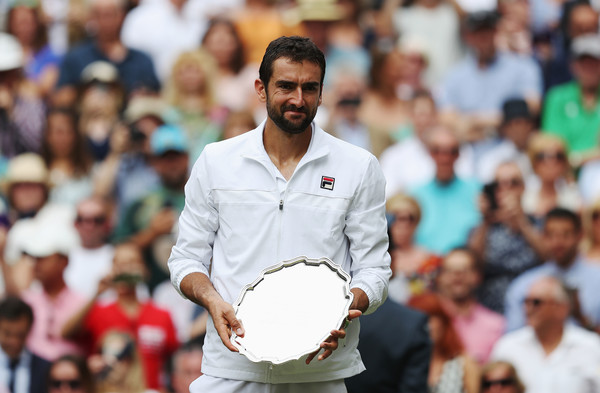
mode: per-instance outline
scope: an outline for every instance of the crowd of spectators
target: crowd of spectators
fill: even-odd
[[[322,102],[315,121],[327,131],[376,155],[387,179],[386,194],[392,271],[388,300],[374,316],[364,317],[361,351],[368,371],[346,382],[350,391],[589,393],[600,391],[600,0],[9,0],[0,2],[0,393],[184,392],[200,371],[207,311],[180,297],[169,282],[166,262],[177,233],[177,219],[184,206],[184,188],[190,168],[207,144],[239,135],[258,126],[267,114],[253,90],[260,60],[269,41],[282,35],[308,35],[324,52],[328,61]]]

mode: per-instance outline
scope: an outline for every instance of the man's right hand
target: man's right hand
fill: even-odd
[[[213,320],[214,325],[224,345],[232,352],[238,352],[238,349],[231,343],[230,339],[233,330],[237,335],[243,337],[245,332],[241,323],[236,317],[233,307],[222,299],[212,302],[212,303],[208,310]]]

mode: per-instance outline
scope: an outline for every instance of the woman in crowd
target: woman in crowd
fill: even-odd
[[[42,156],[48,169],[50,182],[53,186],[50,195],[50,201],[55,202],[74,204],[91,195],[93,188],[90,172],[92,165],[92,160],[87,151],[83,137],[77,128],[77,116],[72,110],[55,108],[49,111],[47,117],[47,127],[43,137],[42,146]]]
[[[216,102],[220,105],[226,107],[230,110],[237,110],[252,109],[258,106],[258,102],[254,88],[254,81],[258,74],[257,66],[246,64],[244,47],[236,28],[231,20],[223,18],[212,19],[202,40],[202,47],[215,58],[217,67],[215,85]]]
[[[544,133],[539,133],[532,136],[529,142],[528,151],[535,177],[532,182],[528,183],[523,196],[523,208],[525,212],[541,219],[547,212],[556,207],[561,207],[576,211],[581,209],[582,201],[576,184],[573,180],[565,143],[559,137]]]
[[[93,380],[85,359],[81,357],[73,355],[64,355],[53,362],[50,368],[48,376],[48,393],[95,393],[95,389]]]
[[[421,217],[421,210],[416,200],[408,195],[398,194],[388,199],[386,206],[390,221],[389,227],[390,239],[390,253],[392,261],[391,266],[394,275],[390,282],[390,297],[399,302],[404,302],[411,296],[420,294],[432,288],[435,274],[440,265],[441,259],[437,256],[418,246],[414,242],[414,236]]]
[[[25,61],[24,71],[27,78],[36,84],[42,97],[47,97],[52,90],[58,78],[58,68],[60,60],[59,56],[55,54],[48,44],[46,28],[43,24],[41,18],[42,12],[39,7],[30,6],[22,2],[17,2],[10,10],[8,14],[7,31],[16,37],[23,49]]]
[[[173,67],[171,76],[163,90],[163,96],[166,103],[170,106],[163,117],[166,122],[179,125],[184,129],[191,144],[190,151],[192,160],[198,157],[202,150],[207,144],[217,141],[220,137],[221,127],[227,113],[225,109],[217,104],[215,85],[217,70],[215,62],[211,55],[203,49],[185,52],[178,57]]]
[[[590,262],[595,263],[600,265],[600,198],[596,202],[584,210],[583,217],[583,222],[585,230],[585,236],[582,242],[582,252],[584,259]]]
[[[495,361],[488,364],[482,369],[481,378],[481,393],[524,393],[525,389],[517,374],[516,370],[512,364],[502,361]]]
[[[437,294],[433,293],[427,293],[411,298],[408,303],[409,306],[425,313],[429,316],[429,329],[433,347],[428,379],[429,393],[479,393],[479,369],[475,361],[469,358],[465,353],[464,348],[456,332],[453,327],[450,315],[445,311]]]

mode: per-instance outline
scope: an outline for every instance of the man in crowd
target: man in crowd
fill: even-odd
[[[549,276],[554,276],[562,280],[572,293],[574,300],[572,309],[574,318],[579,324],[590,328],[597,327],[600,323],[600,299],[598,285],[600,281],[600,268],[590,264],[581,258],[579,254],[579,246],[582,235],[581,220],[577,214],[568,210],[560,208],[555,208],[546,215],[544,227],[544,242],[549,251],[550,260],[542,265],[527,271],[515,279],[507,290],[505,301],[505,316],[507,320],[507,330],[513,330],[523,326],[525,322],[525,316],[522,305],[530,286],[540,277]]]
[[[571,302],[567,290],[558,279],[551,277],[538,277],[529,289],[523,303],[527,319],[527,326],[503,336],[497,343],[492,352],[492,359],[507,361],[515,365],[519,376],[525,384],[527,393],[592,393],[600,390],[600,339],[597,334],[567,323],[570,312]]]
[[[30,332],[34,319],[33,312],[30,306],[18,298],[9,296],[0,301],[0,387],[4,387],[11,393],[47,393],[46,384],[50,365],[48,361],[30,352],[26,345],[26,340]]]
[[[182,345],[173,355],[172,360],[171,387],[174,393],[189,393],[189,386],[198,376],[202,375],[201,368],[203,354],[201,344],[194,341]]]
[[[476,254],[468,248],[456,248],[449,252],[443,260],[437,280],[437,288],[448,312],[452,315],[454,327],[461,339],[466,351],[470,356],[481,364],[486,364],[494,344],[503,335],[505,322],[502,315],[492,311],[480,304],[475,295],[482,282],[481,269]]]
[[[172,282],[183,295],[205,307],[210,314],[204,351],[203,375],[191,384],[190,391],[235,392],[273,391],[339,392],[345,390],[343,379],[364,371],[357,349],[359,323],[349,322],[347,327],[333,330],[319,348],[325,351],[315,358],[320,350],[287,363],[266,368],[263,363],[254,363],[236,353],[237,349],[230,341],[230,331],[242,337],[245,333],[242,324],[236,317],[232,304],[242,288],[254,280],[264,268],[304,255],[311,257],[327,256],[352,276],[351,291],[354,296],[348,316],[349,321],[374,310],[385,300],[390,273],[385,214],[384,179],[375,157],[364,150],[336,139],[316,126],[313,120],[322,99],[325,59],[321,50],[307,38],[294,36],[277,38],[267,47],[255,85],[259,99],[266,104],[268,117],[258,128],[239,137],[207,146],[196,163],[186,187],[186,206],[179,220],[179,237],[169,260]],[[343,345],[338,345],[341,337],[347,337]]]

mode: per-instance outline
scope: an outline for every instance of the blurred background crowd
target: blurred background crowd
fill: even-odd
[[[369,370],[347,384],[350,391],[457,392],[600,392],[600,0],[0,0],[0,393],[75,392],[183,392],[199,374],[207,311],[181,298],[169,283],[166,262],[177,233],[177,218],[184,205],[183,189],[191,166],[206,144],[233,137],[256,127],[267,116],[253,89],[266,44],[282,35],[308,35],[325,52],[327,63],[323,100],[315,122],[330,133],[372,152],[379,160],[387,181],[386,195],[393,274],[387,303],[375,315],[362,317],[363,358]],[[404,340],[408,355],[397,349]],[[428,387],[419,387],[419,372]]]

